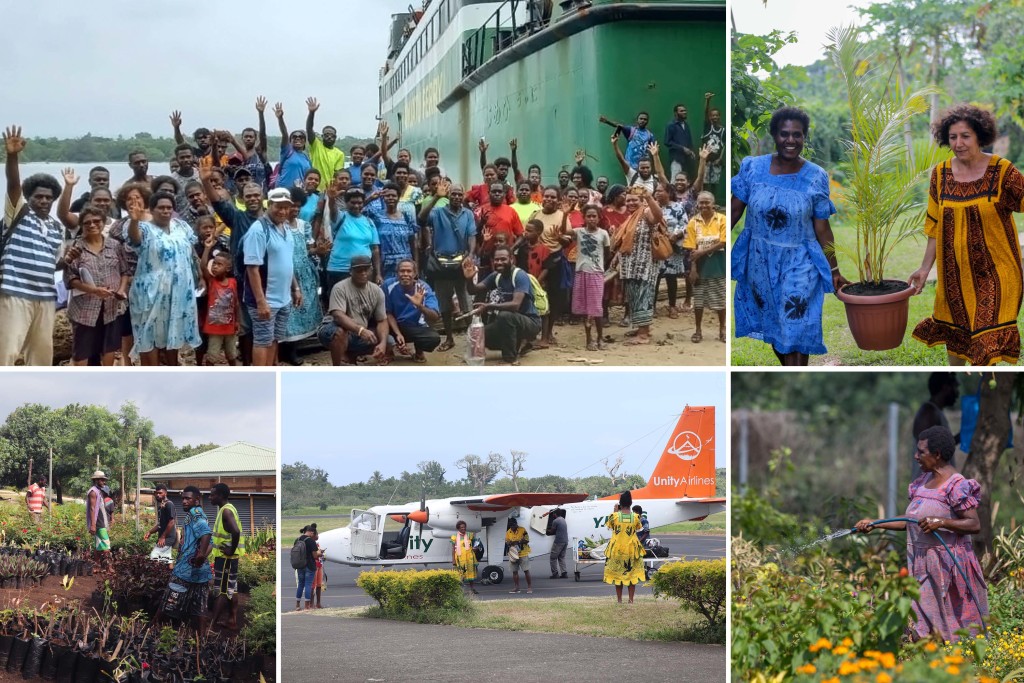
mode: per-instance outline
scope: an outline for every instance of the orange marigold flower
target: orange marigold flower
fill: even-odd
[[[960,669],[956,666],[955,665],[951,665],[946,668],[946,672],[951,675],[957,675],[960,673]]]
[[[943,661],[947,664],[958,665],[964,663],[964,658],[960,656],[943,656]]]
[[[845,676],[861,672],[860,671],[860,667],[856,663],[845,661],[839,666],[838,672],[841,676]]]
[[[893,683],[892,677],[888,674],[884,672],[880,672],[876,677],[876,683]]]
[[[871,659],[861,659],[857,662],[863,671],[871,671],[879,667],[879,662],[875,660]]]
[[[884,668],[893,668],[896,664],[896,659],[894,654],[890,652],[882,653],[878,660]]]
[[[817,670],[814,664],[809,663],[796,668],[796,672],[800,674],[814,674]]]
[[[926,652],[933,653],[937,651],[938,647],[934,642],[928,642],[924,648]]]
[[[812,652],[817,652],[822,649],[827,649],[831,650],[832,646],[831,642],[827,639],[823,637],[817,641],[808,648]]]
[[[854,645],[854,641],[851,638],[847,637],[841,641],[841,645],[845,646],[846,647],[851,647]]]

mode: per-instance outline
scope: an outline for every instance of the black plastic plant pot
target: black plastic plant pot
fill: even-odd
[[[63,653],[69,651],[66,646],[56,645],[50,641],[45,648],[45,652],[40,671],[40,676],[47,681],[56,681],[57,677],[59,658]]]
[[[41,638],[33,638],[30,643],[22,672],[22,676],[24,680],[33,680],[39,677],[46,651],[46,646],[47,642]]]
[[[10,635],[2,635],[0,638],[0,670],[5,670],[13,643],[14,637]]]
[[[99,659],[96,677],[97,683],[109,683],[114,681],[114,675],[115,666],[114,662],[103,659]]]
[[[95,683],[99,666],[99,659],[79,652],[75,669],[73,683]]]
[[[7,672],[16,674],[21,672],[25,662],[31,640],[26,639],[15,638],[10,651],[6,669]]]
[[[57,655],[57,683],[74,683],[75,670],[77,666],[79,655],[69,647],[60,647],[61,652]],[[58,646],[53,648],[57,650]]]

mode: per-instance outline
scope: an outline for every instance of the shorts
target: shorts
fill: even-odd
[[[150,559],[170,564],[173,563],[172,546],[166,545],[162,547],[158,546],[154,547],[149,556]]]
[[[215,598],[222,594],[226,595],[230,601],[237,592],[237,579],[239,560],[238,558],[229,559],[222,556],[219,556],[214,559],[214,577],[212,593]]]
[[[186,591],[182,599],[181,612],[181,616],[201,617],[205,615],[207,611],[209,588],[209,584],[205,582],[190,582],[174,577],[170,583],[185,587]],[[170,586],[165,590],[163,603],[165,603],[170,592]]]
[[[94,551],[109,552],[111,548],[109,533],[106,528],[98,528],[94,536]]]
[[[233,359],[237,357],[238,335],[209,335],[206,353],[209,356],[218,356],[222,354],[228,359]]]
[[[514,573],[520,571],[526,572],[530,570],[530,561],[529,556],[520,556],[519,560],[509,560],[510,570]]]
[[[121,347],[122,329],[123,322],[120,316],[109,323],[103,323],[101,318],[96,325],[92,326],[71,322],[72,334],[72,359],[76,361],[84,361],[92,358],[119,351]]]
[[[715,277],[713,278],[700,278],[693,288],[692,304],[694,309],[702,309],[706,308],[713,311],[720,311],[725,310],[726,294],[726,282],[725,277]]]
[[[287,336],[287,324],[291,309],[291,304],[278,309],[271,309],[270,319],[264,320],[259,319],[256,307],[246,305],[251,320],[253,340],[253,347],[266,348],[270,347]]]
[[[374,344],[363,339],[353,332],[348,332],[348,344],[346,353],[353,354],[357,356],[364,356],[373,354]],[[317,331],[317,337],[322,346],[330,350],[332,340],[337,332],[341,331],[345,333],[333,320],[322,322]]]

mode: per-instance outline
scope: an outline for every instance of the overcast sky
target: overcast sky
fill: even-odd
[[[805,0],[768,0],[766,6],[763,0],[731,0],[730,4],[737,30],[741,33],[764,35],[775,29],[797,32],[798,42],[784,47],[776,56],[776,61],[780,66],[791,65],[806,66],[823,57],[823,46],[827,43],[826,34],[831,27],[843,25],[859,25],[863,22],[854,8],[863,8],[873,4],[875,0],[820,0],[816,2]]]
[[[282,373],[282,463],[300,462],[325,469],[336,486],[368,479],[376,469],[386,477],[414,471],[420,461],[437,460],[446,468],[449,481],[465,477],[454,463],[468,453],[485,457],[493,450],[507,455],[511,449],[528,451],[526,477],[549,475],[576,476],[605,475],[600,459],[623,453],[625,471],[649,477],[684,406],[714,405],[716,409],[717,467],[726,466],[725,372],[594,372],[590,369],[580,372],[364,372],[341,375],[325,373]]]
[[[276,449],[276,383],[274,374],[263,372],[235,372],[228,378],[224,372],[149,372],[132,370],[101,373],[68,371],[54,372],[4,372],[0,394],[0,419],[4,419],[21,404],[34,403],[60,408],[73,403],[99,405],[115,412],[128,400],[134,401],[143,416],[153,421],[156,433],[170,437],[176,446],[216,443],[223,445],[237,440]]]
[[[282,101],[289,128],[304,127],[306,97],[317,96],[321,103],[316,126],[335,124],[341,137],[347,134],[371,136],[376,129],[378,71],[386,57],[391,15],[420,0],[296,0],[288,3],[260,0],[240,2],[104,0],[100,2],[50,0],[43,5],[37,0],[3,0],[3,37],[0,41],[0,85],[2,126],[19,123],[28,137],[78,137],[88,133],[110,137],[144,132],[170,136],[169,113],[181,109],[186,136],[199,127],[227,128],[235,132],[257,123],[254,101],[261,94],[268,98],[268,130],[277,132],[272,103]]]

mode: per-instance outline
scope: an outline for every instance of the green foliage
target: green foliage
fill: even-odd
[[[900,576],[898,557],[894,553],[884,561],[872,556],[864,557],[859,565],[837,563],[824,556],[813,561],[814,571],[790,572],[770,562],[757,569],[733,569],[732,652],[733,677],[740,681],[746,671],[795,672],[799,667],[816,661],[822,648],[811,649],[821,638],[835,644],[848,637],[852,642],[846,647],[858,652],[873,650],[893,653],[899,650],[900,640],[911,615],[911,604],[918,594],[918,582],[911,576]]]
[[[752,149],[760,136],[764,135],[773,112],[781,106],[791,104],[792,96],[787,90],[770,77],[780,71],[773,57],[786,45],[797,41],[797,33],[775,30],[766,36],[746,35],[734,35],[732,40],[731,81],[732,172],[736,173],[743,158],[752,154]],[[769,77],[759,78],[759,74]]]
[[[656,595],[666,595],[680,600],[685,607],[701,614],[706,621],[707,628],[712,632],[721,632],[724,641],[725,606],[727,586],[725,560],[701,560],[665,563],[650,578]]]
[[[250,587],[254,587],[267,583],[273,584],[276,580],[276,563],[274,554],[251,553],[247,552],[239,561],[238,580]]]
[[[128,552],[114,552],[111,557],[113,570],[109,580],[110,598],[123,609],[131,610],[142,609],[152,614],[158,608],[171,577],[171,566],[167,563],[150,560],[147,554],[135,554]],[[98,588],[97,593],[103,592]]]
[[[852,259],[858,269],[859,281],[879,283],[885,278],[885,267],[893,250],[905,240],[917,234],[923,224],[925,204],[919,186],[934,166],[947,155],[931,142],[908,150],[904,133],[912,121],[928,111],[928,97],[938,92],[937,88],[924,88],[911,92],[902,92],[892,80],[893,70],[878,66],[872,50],[861,40],[859,28],[843,27],[829,30],[826,52],[843,83],[851,122],[849,138],[843,142],[847,153],[845,164],[845,185],[840,195],[849,212],[857,234],[854,251],[845,255]],[[838,251],[843,246],[838,243],[834,246]]]
[[[142,132],[128,138],[121,136],[112,138],[87,134],[79,138],[32,138],[27,141],[26,149],[20,157],[22,162],[127,162],[129,153],[138,150],[144,151],[152,162],[169,161],[177,144],[173,137],[154,137],[150,134]],[[344,136],[337,139],[336,146],[347,153],[351,146],[368,144],[373,139]],[[279,160],[280,136],[268,136],[267,155],[271,163]],[[240,132],[235,135],[240,139]]]
[[[245,609],[245,615],[247,624],[240,633],[251,650],[268,654],[276,654],[276,616],[277,612],[276,587],[274,581],[259,586],[253,589]]]
[[[806,538],[814,533],[811,525],[802,522],[795,516],[779,511],[768,498],[750,488],[743,494],[733,491],[731,512],[733,529],[740,530],[745,538],[761,546],[793,542],[797,539]]]
[[[35,523],[25,507],[0,504],[0,544],[11,544],[29,548],[45,547],[69,551],[92,550],[92,538],[88,532],[85,521],[84,506],[77,504],[55,505],[53,515],[45,515],[41,523]],[[112,550],[121,550],[131,553],[149,554],[152,544],[143,539],[144,531],[136,531],[134,519],[126,519],[116,514],[109,529]],[[151,527],[155,519],[154,515],[144,514],[141,519],[140,528],[145,529]]]
[[[245,537],[245,547],[247,553],[255,553],[263,551],[273,551],[276,546],[276,531],[274,527],[268,524],[252,528],[249,535]]]
[[[450,570],[373,571],[361,573],[355,583],[379,604],[381,616],[422,622],[446,621],[446,614],[461,612],[471,609],[471,605],[463,592],[460,573]]]

